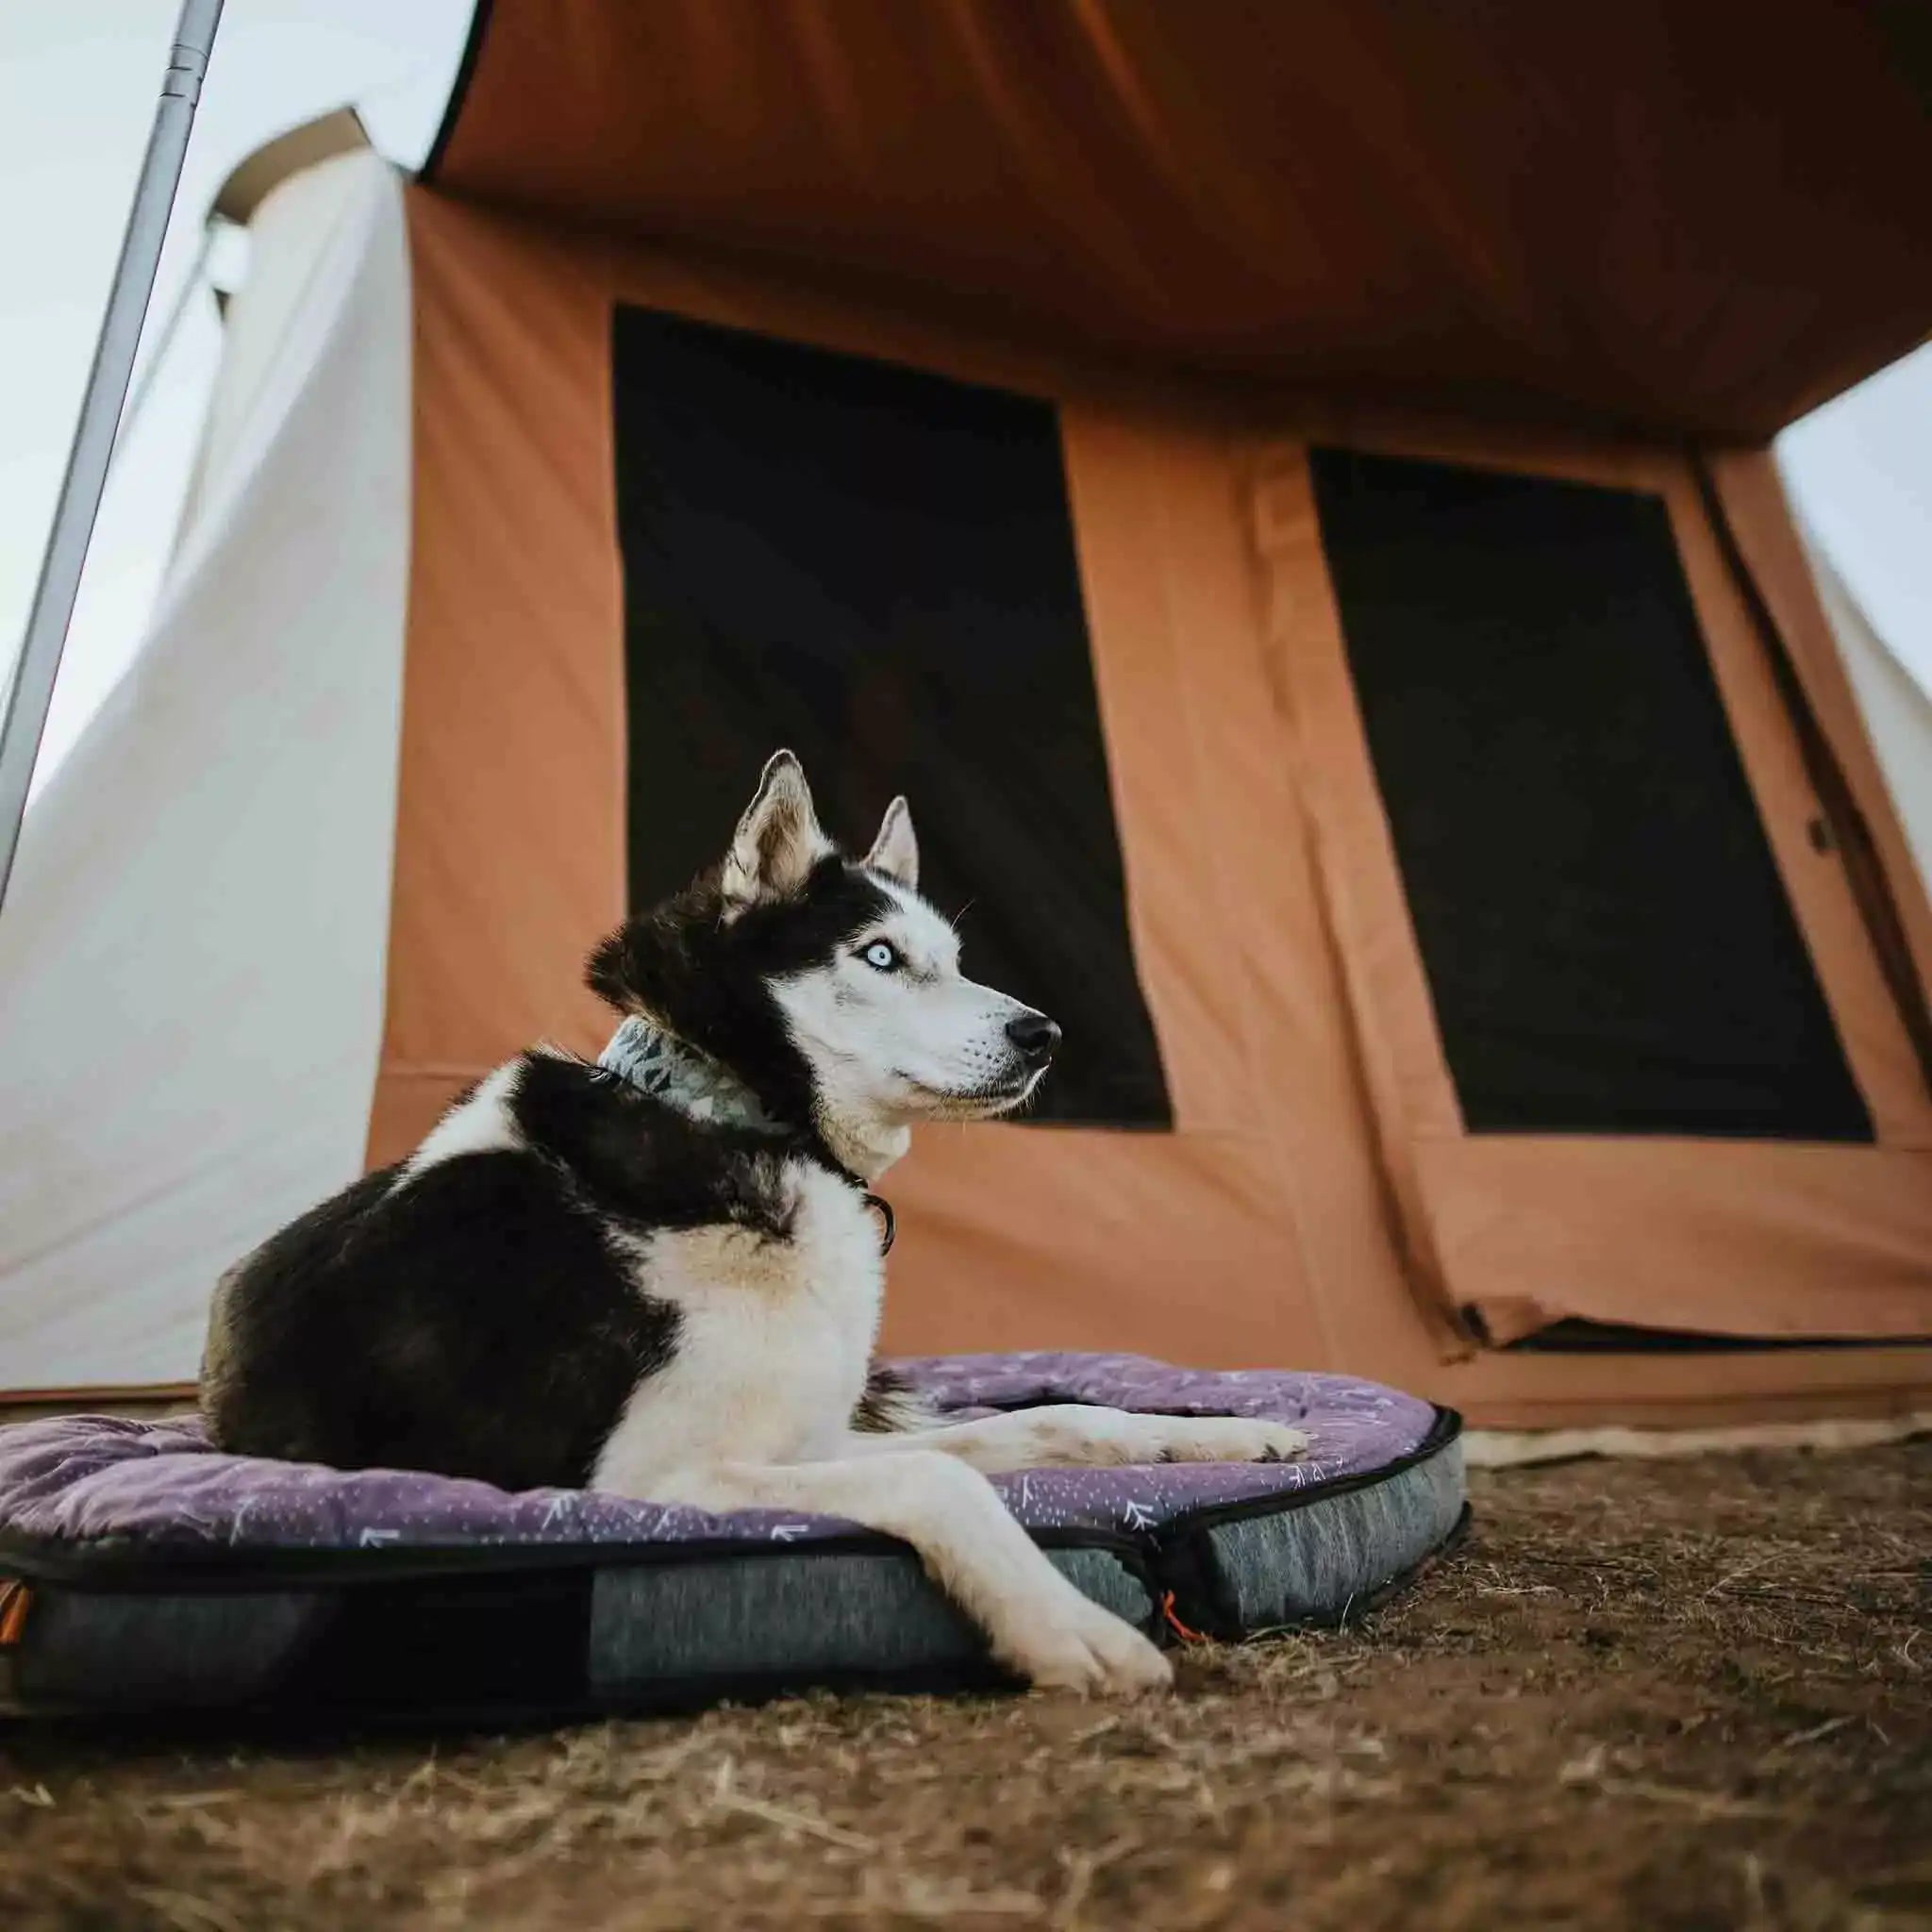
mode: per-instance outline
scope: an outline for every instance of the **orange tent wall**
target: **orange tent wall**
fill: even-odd
[[[1498,1424],[1707,1420],[1910,1407],[1932,1391],[1932,1352],[1885,1345],[1715,1355],[1528,1356],[1480,1345],[1463,1309],[1481,1306],[1492,1341],[1565,1313],[1654,1324],[1697,1303],[1691,1325],[1744,1335],[1932,1334],[1932,1102],[1848,886],[1798,875],[1787,848],[1812,800],[1749,612],[1726,572],[1688,458],[1670,449],[1508,434],[1205,382],[1158,381],[773,271],[566,233],[415,189],[409,198],[416,320],[416,501],[387,1031],[370,1138],[373,1161],[404,1153],[458,1089],[536,1037],[594,1052],[608,1024],[576,984],[583,950],[624,913],[623,617],[611,482],[608,314],[618,299],[1043,395],[1058,404],[1138,963],[1172,1087],[1173,1134],[994,1125],[930,1131],[891,1185],[901,1224],[886,1342],[898,1351],[1067,1346],[1130,1348],[1219,1366],[1289,1362],[1381,1376]],[[1338,649],[1335,616],[1298,466],[1310,437],[1653,488],[1667,496],[1734,724],[1881,1136],[1873,1148],[1488,1147],[1456,1118]],[[1790,527],[1751,458],[1717,466],[1765,597],[1784,612],[1924,973],[1930,923],[1801,571]]]

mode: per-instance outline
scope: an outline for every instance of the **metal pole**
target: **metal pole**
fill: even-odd
[[[184,0],[101,328],[23,643],[0,726],[0,904],[5,901],[32,776],[114,442],[223,0]]]

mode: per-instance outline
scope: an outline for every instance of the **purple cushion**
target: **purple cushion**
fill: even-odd
[[[402,1471],[357,1472],[230,1456],[211,1450],[197,1420],[151,1423],[74,1415],[0,1428],[0,1544],[51,1557],[64,1552],[220,1558],[274,1551],[597,1545],[814,1540],[851,1531],[834,1519],[758,1510],[721,1516],[587,1491],[544,1489],[512,1495],[480,1483]],[[951,1413],[1072,1400],[1147,1411],[1257,1416],[1305,1427],[1313,1441],[1304,1460],[1272,1464],[1192,1464],[1030,1471],[994,1478],[1012,1510],[1028,1528],[1147,1532],[1192,1510],[1368,1475],[1418,1451],[1437,1419],[1431,1404],[1370,1382],[1324,1374],[1186,1371],[1136,1356],[1039,1353],[919,1358],[900,1365]]]

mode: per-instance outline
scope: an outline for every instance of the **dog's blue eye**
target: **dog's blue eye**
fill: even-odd
[[[867,964],[881,972],[890,972],[897,969],[901,962],[899,954],[890,943],[876,940],[866,947],[861,956]]]

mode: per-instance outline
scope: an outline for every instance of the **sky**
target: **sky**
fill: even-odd
[[[0,679],[11,675],[178,11],[180,0],[0,0]],[[230,168],[272,136],[342,104],[358,107],[378,149],[408,167],[420,162],[440,122],[466,36],[474,0],[226,0],[136,368],[135,390],[196,256],[205,211]],[[125,427],[92,542],[36,776],[40,788],[135,653],[165,566],[222,341],[213,295],[199,284],[137,416]],[[228,252],[209,264],[220,275],[245,270],[245,253]]]
[[[11,672],[179,3],[175,0],[0,0],[0,678]],[[379,149],[407,167],[421,160],[439,123],[467,33],[474,0],[227,0],[134,378],[137,391],[196,254],[204,212],[227,170],[268,138],[332,108],[357,106]],[[1777,452],[1801,512],[1879,633],[1932,691],[1932,345],[1788,430]],[[119,449],[92,547],[36,780],[42,786],[136,652],[166,562],[221,342],[213,298],[205,284],[190,287],[181,321]],[[246,273],[240,242],[210,262],[218,278]]]

